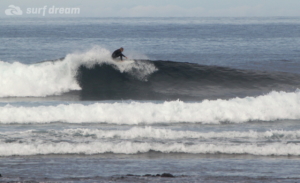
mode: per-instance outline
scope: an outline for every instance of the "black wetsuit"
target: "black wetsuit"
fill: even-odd
[[[120,57],[121,61],[122,59],[122,57],[126,57],[127,56],[123,55],[120,49],[118,49],[114,51],[112,55],[112,58],[115,59],[118,57]]]

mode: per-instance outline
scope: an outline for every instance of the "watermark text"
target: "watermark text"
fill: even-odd
[[[65,7],[57,7],[53,6],[47,7],[49,6],[44,6],[42,7],[32,7],[26,8],[26,10],[24,13],[24,14],[31,15],[39,15],[43,16],[50,15],[76,15],[80,14],[80,8],[76,7],[71,7],[73,8],[68,7],[64,8]],[[11,5],[5,10],[5,14],[10,16],[11,15],[21,15],[23,14],[23,12],[20,7],[12,5]]]

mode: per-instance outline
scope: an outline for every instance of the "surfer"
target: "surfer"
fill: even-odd
[[[123,60],[122,57],[125,57],[127,60],[127,57],[123,54],[121,53],[125,50],[124,49],[122,46],[121,48],[116,50],[112,53],[112,57],[114,60],[119,57],[120,57],[121,60]]]

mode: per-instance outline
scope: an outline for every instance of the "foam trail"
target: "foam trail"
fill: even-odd
[[[108,142],[74,143],[61,142],[59,143],[45,143],[38,141],[27,143],[12,143],[0,144],[0,156],[25,155],[54,154],[84,154],[88,155],[106,153],[117,153],[128,154],[145,153],[151,151],[156,151],[164,153],[171,153],[212,154],[241,154],[264,155],[300,155],[300,146],[297,144],[288,144],[274,143],[265,145],[247,144],[232,145],[203,143],[199,144],[190,145],[182,143],[167,143],[145,142],[140,143],[136,142]]]
[[[208,132],[204,133],[192,131],[180,131],[168,129],[159,129],[148,126],[146,127],[133,127],[126,131],[122,130],[110,130],[88,129],[68,129],[54,132],[54,134],[63,134],[67,136],[69,135],[71,136],[75,134],[77,135],[80,134],[83,136],[91,136],[95,135],[99,138],[115,138],[130,139],[143,138],[166,139],[182,139],[186,138],[203,139],[226,138],[234,139],[239,138],[256,139],[254,140],[261,139],[268,139],[272,138],[283,139],[287,140],[288,139],[300,139],[300,131],[291,131],[275,130],[271,130],[264,132],[259,132],[250,130],[246,132],[233,131],[217,132]],[[32,133],[32,130],[26,133]]]
[[[137,78],[143,78],[156,70],[153,64],[143,63],[139,63],[139,62],[131,64],[121,63],[117,63],[110,58],[111,53],[105,49],[97,46],[86,52],[69,54],[61,61],[51,61],[28,65],[19,62],[9,63],[0,61],[0,97],[25,97],[27,96],[42,97],[50,95],[58,95],[73,90],[81,90],[76,78],[78,67],[82,65],[91,68],[96,64],[100,65],[104,63],[112,65],[121,72],[130,72],[133,70],[138,71]]]
[[[51,122],[86,123],[111,123],[120,124],[161,123],[173,123],[184,122],[195,123],[218,124],[222,122],[241,123],[258,120],[263,121],[271,121],[283,119],[300,119],[300,91],[298,90],[292,93],[280,92],[272,92],[266,95],[256,97],[236,98],[228,100],[205,100],[200,103],[187,103],[180,101],[176,101],[160,103],[142,103],[138,102],[124,103],[96,103],[88,105],[76,104],[52,106],[22,107],[17,107],[9,105],[0,108],[0,123],[47,123]]]
[[[41,137],[52,140],[52,139],[61,140],[64,136],[64,140],[73,141],[80,140],[84,138],[91,140],[106,139],[121,139],[125,140],[146,139],[170,140],[187,139],[205,139],[209,140],[216,139],[228,139],[261,140],[273,140],[271,139],[280,140],[291,140],[300,139],[300,131],[269,130],[264,132],[251,131],[234,131],[212,132],[206,132],[186,131],[182,131],[167,129],[156,128],[149,126],[144,127],[133,127],[129,129],[125,130],[108,130],[94,129],[78,128],[74,129],[54,130],[41,131],[36,130],[5,132],[0,134],[4,137],[16,139],[24,139],[23,142],[27,139]]]

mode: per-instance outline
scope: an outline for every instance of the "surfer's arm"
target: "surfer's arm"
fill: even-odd
[[[127,59],[128,59],[125,55],[121,53],[121,58],[124,57]]]

